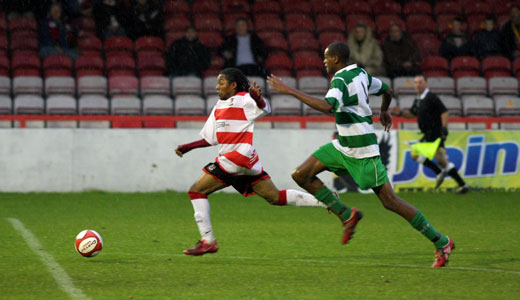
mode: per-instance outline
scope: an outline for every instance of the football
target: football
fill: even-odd
[[[92,230],[83,230],[76,236],[75,245],[77,252],[81,255],[85,257],[93,257],[99,254],[103,247],[103,242],[101,237],[96,231]]]

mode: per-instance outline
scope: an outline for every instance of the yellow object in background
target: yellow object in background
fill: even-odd
[[[423,142],[417,143],[412,145],[412,155],[417,156],[423,155],[424,156],[431,160],[433,159],[442,139],[438,137],[435,141],[431,142]]]

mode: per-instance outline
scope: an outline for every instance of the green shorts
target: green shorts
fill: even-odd
[[[312,154],[332,172],[340,176],[350,174],[358,185],[363,190],[380,186],[389,181],[385,168],[381,161],[380,156],[358,159],[344,155],[343,153],[336,149],[332,143],[329,143],[322,146]]]

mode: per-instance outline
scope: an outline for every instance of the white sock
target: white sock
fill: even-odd
[[[212,243],[215,241],[215,237],[212,228],[210,217],[210,206],[209,202],[207,198],[200,198],[196,199],[192,199],[191,202],[193,206],[195,211],[194,216],[201,235],[201,240],[204,240],[208,243]]]
[[[319,201],[312,195],[308,193],[295,190],[291,189],[287,189],[286,192],[287,205],[302,206],[322,207],[326,208],[327,206]]]
[[[420,162],[418,163],[422,164],[426,161],[427,157],[422,155],[420,155],[419,157],[418,155],[417,162]]]
[[[445,169],[444,168],[445,172],[447,172],[451,171],[452,168],[455,168],[455,165],[451,162],[449,162]]]

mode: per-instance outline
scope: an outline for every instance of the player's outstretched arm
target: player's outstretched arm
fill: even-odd
[[[179,144],[175,150],[175,153],[180,157],[184,156],[182,155],[194,149],[198,148],[212,146],[204,139],[202,139],[191,143],[180,145]]]
[[[383,94],[383,98],[380,115],[380,121],[384,128],[384,130],[388,132],[390,130],[392,123],[392,118],[390,113],[388,110],[389,107],[392,99],[392,91],[389,87],[386,92]]]
[[[258,108],[263,109],[266,105],[265,99],[262,96],[261,89],[257,86],[256,82],[253,81],[252,84],[253,86],[249,88],[249,92],[251,96],[256,103],[258,107]]]
[[[287,85],[278,77],[272,74],[267,77],[267,82],[272,90],[274,90],[284,94],[292,95],[307,105],[314,109],[322,112],[327,114],[331,114],[332,105],[324,100],[319,98],[313,97],[302,92],[298,90],[292,88]]]

